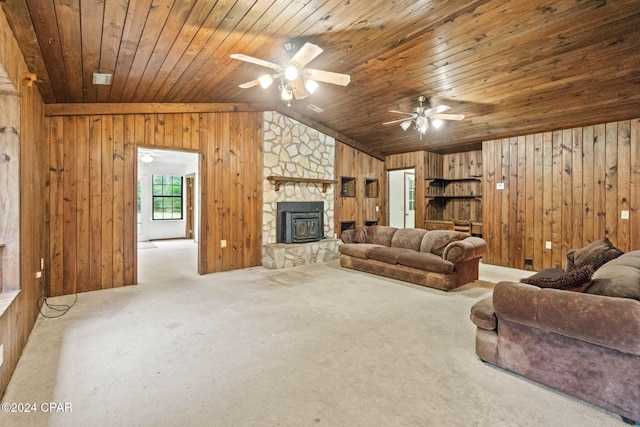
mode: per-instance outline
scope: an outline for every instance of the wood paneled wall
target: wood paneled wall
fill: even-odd
[[[379,226],[387,224],[386,195],[386,175],[384,162],[357,149],[336,140],[334,173],[335,179],[339,181],[341,176],[356,177],[356,190],[355,197],[340,197],[340,182],[338,182],[335,193],[334,214],[335,231],[339,238],[342,221],[354,221],[356,225],[363,225],[367,222],[378,221]],[[378,198],[365,197],[365,182],[366,178],[378,180]]]
[[[135,219],[136,215],[137,147],[142,146],[186,150],[200,152],[201,224],[198,270],[202,274],[261,265],[262,151],[262,113],[148,113],[144,114],[75,115],[50,117],[49,217],[50,223],[49,254],[49,284],[51,296],[129,285],[137,282],[136,264],[137,260]],[[221,240],[227,240],[227,246],[222,249]]]
[[[520,268],[524,267],[524,258],[533,258],[533,270],[564,266],[567,249],[582,247],[592,241],[606,237],[622,251],[640,250],[640,120],[636,119],[498,140],[483,142],[484,187],[483,192],[484,213],[483,220],[484,236],[488,244],[488,251],[484,261],[491,264]],[[629,211],[629,219],[621,219],[621,211]],[[496,183],[504,183],[504,190],[496,190]],[[545,242],[551,242],[551,249],[546,249]]]
[[[0,317],[0,343],[4,347],[3,363],[0,369],[0,397],[6,388],[38,315],[37,302],[43,290],[35,276],[35,272],[40,270],[40,258],[46,258],[46,250],[47,232],[45,218],[46,199],[45,184],[48,177],[48,149],[44,105],[35,83],[32,87],[22,85],[22,74],[29,71],[27,67],[3,12],[0,7],[0,61],[15,89],[20,93],[20,176],[19,181],[21,205],[20,220],[20,292],[15,296],[0,296],[3,302],[12,301]]]
[[[262,218],[263,152],[262,137],[263,113],[246,113],[211,113],[201,116],[201,150],[203,154],[200,167],[202,204],[200,236],[200,253],[199,266],[202,274],[262,265]],[[226,240],[227,248],[221,248],[221,240]]]
[[[386,156],[386,170],[393,170],[415,168],[415,178],[416,192],[415,197],[416,201],[415,208],[415,227],[422,228],[427,217],[425,195],[426,197],[426,178],[437,177],[441,177],[443,172],[442,167],[442,155],[423,151]]]

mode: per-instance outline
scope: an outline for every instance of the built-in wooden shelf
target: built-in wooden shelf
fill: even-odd
[[[340,176],[340,197],[356,197],[356,178],[354,177]]]
[[[379,187],[378,183],[379,183],[378,179],[370,178],[365,178],[365,197],[368,198],[377,198],[379,194]]]
[[[339,181],[335,180],[318,179],[310,178],[291,177],[277,176],[268,176],[267,180],[275,182],[275,191],[279,191],[281,184],[286,182],[297,183],[314,183],[322,185],[322,192],[326,192],[329,185],[335,184]]]
[[[351,229],[355,229],[356,225],[356,222],[354,221],[340,221],[340,233],[342,233],[344,231]]]

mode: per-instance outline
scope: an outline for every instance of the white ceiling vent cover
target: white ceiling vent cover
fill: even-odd
[[[110,85],[111,83],[112,74],[93,73],[93,84],[96,85]]]

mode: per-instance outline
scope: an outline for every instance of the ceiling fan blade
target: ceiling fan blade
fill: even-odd
[[[292,58],[290,62],[294,63],[302,68],[308,63],[318,56],[319,54],[323,52],[323,49],[316,45],[311,43],[305,43],[300,50],[297,51]]]
[[[401,112],[403,111],[393,110],[389,110],[389,112],[400,114],[411,116],[413,117],[415,114],[416,113]]]
[[[412,120],[413,119],[402,118],[404,119],[400,119],[387,122],[384,122],[383,125],[395,124],[398,123]]]
[[[281,71],[283,69],[279,65],[263,60],[246,55],[242,54],[231,54],[230,57],[236,59],[247,62],[266,67],[271,68],[277,71]]]
[[[313,69],[305,69],[304,74],[306,78],[322,82],[345,86],[349,85],[350,79],[350,75],[326,71]]]
[[[259,80],[253,80],[239,85],[240,88],[250,88],[260,84]]]
[[[292,89],[293,94],[296,99],[299,100],[306,98],[309,94],[302,80],[298,79],[291,83]]]
[[[442,113],[451,109],[451,107],[447,105],[440,105],[430,110],[434,113]]]
[[[448,120],[454,120],[458,121],[464,119],[465,116],[461,114],[443,114],[437,113],[430,116],[435,119]]]

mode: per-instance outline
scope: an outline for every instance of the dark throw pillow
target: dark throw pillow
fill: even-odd
[[[567,260],[566,271],[569,272],[587,265],[592,266],[593,270],[597,270],[606,263],[622,255],[624,252],[617,248],[610,242],[608,238],[604,238],[593,242],[582,248],[569,251],[567,254]]]
[[[550,288],[566,290],[580,287],[589,282],[594,271],[593,267],[589,265],[585,265],[568,272],[561,271],[556,275],[551,275],[537,274],[530,277],[521,279],[521,282],[537,286],[541,288]]]

